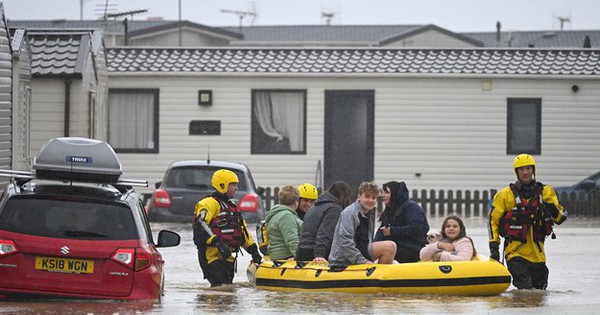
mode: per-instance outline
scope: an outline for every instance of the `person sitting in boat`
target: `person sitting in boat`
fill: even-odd
[[[401,263],[417,262],[419,259],[419,251],[428,243],[427,238],[427,233],[430,228],[425,214],[421,206],[409,198],[409,192],[405,182],[390,181],[383,185],[383,201],[385,208],[380,218],[381,225],[375,236],[375,241],[390,240],[396,243],[397,248],[395,260]]]
[[[374,209],[381,191],[377,184],[370,182],[362,182],[358,189],[358,197],[356,201],[344,209],[341,213],[334,233],[332,246],[329,261],[330,265],[372,264],[376,260],[381,264],[389,264],[393,263],[396,251],[396,244],[389,240],[374,242],[372,240],[374,232],[375,220],[375,216]]]
[[[298,186],[299,196],[299,204],[296,211],[300,219],[304,221],[304,218],[309,209],[313,206],[315,202],[318,197],[318,192],[317,188],[313,185],[308,183],[305,183]]]
[[[302,225],[302,221],[296,212],[299,201],[299,194],[298,189],[290,185],[281,188],[278,195],[279,203],[269,210],[266,214],[265,219],[265,223],[267,227],[267,237],[269,243],[267,249],[271,260],[277,260],[293,258],[299,243],[299,233]]]
[[[420,250],[420,260],[447,261],[465,261],[470,260],[477,254],[471,238],[466,235],[466,229],[464,223],[461,218],[455,215],[449,215],[443,222],[441,231],[442,239],[439,241],[429,244]]]
[[[319,196],[314,205],[305,215],[300,235],[299,245],[295,257],[297,261],[310,261],[326,263],[329,256],[333,240],[333,236],[340,214],[351,202],[352,191],[350,186],[342,181],[336,181],[329,187],[327,191]]]

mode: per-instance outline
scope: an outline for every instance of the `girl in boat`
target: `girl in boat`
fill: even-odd
[[[443,222],[441,231],[442,239],[427,245],[420,252],[420,260],[446,261],[464,261],[471,260],[476,254],[472,239],[466,235],[466,228],[461,218],[455,215],[449,215]]]

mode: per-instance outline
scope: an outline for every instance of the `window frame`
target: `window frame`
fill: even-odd
[[[251,129],[250,136],[250,147],[252,155],[262,154],[271,155],[306,155],[307,149],[307,89],[252,89],[251,92],[251,99],[250,114],[251,120],[250,124]],[[302,138],[302,151],[277,152],[269,152],[261,151],[257,150],[254,146],[254,138],[255,118],[254,114],[255,100],[255,95],[258,93],[300,93],[303,98],[303,105],[302,113],[303,117]]]
[[[110,88],[108,92],[108,106],[107,110],[109,119],[108,120],[108,125],[109,131],[111,127],[110,114],[111,107],[110,102],[110,96],[112,93],[119,94],[152,94],[154,98],[153,110],[154,114],[153,128],[154,146],[155,147],[147,149],[131,148],[117,148],[113,147],[116,153],[159,153],[159,101],[160,89],[156,88]],[[107,132],[108,143],[111,144],[110,137],[110,132]]]
[[[542,98],[507,98],[507,127],[506,150],[507,154],[510,155],[525,153],[536,155],[541,154],[541,140]],[[515,149],[512,144],[514,124],[512,117],[515,110],[514,107],[519,106],[516,104],[521,104],[524,103],[528,103],[534,106],[536,120],[535,133],[535,147],[523,150],[524,149]]]

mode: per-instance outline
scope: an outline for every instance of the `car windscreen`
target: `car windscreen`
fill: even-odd
[[[166,180],[166,185],[169,187],[186,188],[191,189],[208,190],[212,190],[212,176],[214,172],[223,168],[209,167],[179,167],[171,169]],[[247,182],[244,174],[241,170],[229,169],[237,175],[240,182],[238,184],[238,189],[242,191],[248,191]]]
[[[127,205],[114,202],[105,202],[101,200],[72,196],[16,196],[8,200],[0,216],[0,229],[23,234],[49,237],[94,240],[122,240],[137,239],[136,227],[131,211]]]

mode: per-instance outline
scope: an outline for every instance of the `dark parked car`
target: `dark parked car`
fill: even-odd
[[[157,244],[153,240],[153,235],[140,196],[133,190],[132,185],[148,186],[146,181],[123,180],[119,178],[122,172],[120,163],[112,148],[104,142],[85,138],[55,138],[41,148],[34,165],[35,173],[19,171],[0,171],[0,176],[12,178],[0,198],[0,299],[42,298],[47,299],[66,298],[71,299],[158,300],[162,295],[164,279],[163,260],[156,247],[177,246],[181,237],[172,231],[159,231]]]
[[[560,196],[563,192],[569,194],[573,192],[577,194],[584,192],[588,192],[594,189],[600,189],[600,171],[593,174],[578,182],[571,186],[554,187],[556,193]]]
[[[148,202],[147,207],[149,218],[153,221],[192,222],[194,218],[195,205],[202,199],[210,195],[215,191],[211,183],[213,173],[220,169],[227,169],[233,171],[239,179],[238,190],[234,197],[234,201],[237,205],[244,219],[248,222],[257,222],[264,219],[265,210],[261,196],[264,192],[264,188],[256,187],[250,171],[246,165],[239,163],[216,161],[191,160],[173,162],[168,168],[161,182],[156,183],[156,189]]]

